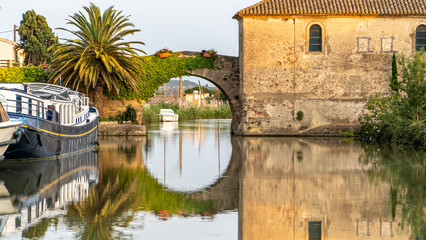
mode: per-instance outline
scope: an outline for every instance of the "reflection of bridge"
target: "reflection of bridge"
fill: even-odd
[[[200,200],[209,200],[213,201],[213,207],[219,212],[227,210],[234,210],[238,208],[239,194],[239,177],[241,157],[241,153],[240,149],[236,149],[236,144],[233,144],[233,149],[230,161],[226,171],[216,182],[200,191],[191,193],[190,195],[193,199]]]

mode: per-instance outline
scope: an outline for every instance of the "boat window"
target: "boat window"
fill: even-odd
[[[16,112],[21,112],[22,110],[22,97],[18,95],[16,97]]]
[[[37,116],[40,117],[40,103],[41,102],[37,101],[36,112]]]
[[[42,115],[43,120],[45,117],[44,106],[44,102],[41,103]]]
[[[28,99],[28,114],[31,115],[32,115],[32,99]]]

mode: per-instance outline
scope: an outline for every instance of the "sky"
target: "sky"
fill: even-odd
[[[90,1],[82,0],[70,0],[66,1],[60,0],[0,0],[0,37],[13,40],[13,32],[1,33],[13,29],[13,25],[19,26],[23,13],[32,9],[38,14],[44,16],[56,35],[67,38],[71,36],[55,28],[62,27],[67,28],[66,19],[75,13],[83,10],[83,6],[88,6],[91,1],[99,6],[102,11],[111,6],[122,11],[124,15],[130,15],[130,21],[141,31],[125,40],[135,40],[143,42],[147,45],[140,47],[148,54],[152,54],[162,48],[168,48],[174,51],[200,51],[204,49],[215,49],[220,55],[238,56],[238,22],[231,18],[240,10],[261,1],[259,0],[177,0],[94,0]]]
[[[155,0],[70,0],[66,1],[60,0],[0,0],[0,37],[13,40],[13,32],[5,32],[13,30],[14,25],[19,26],[23,14],[29,10],[33,10],[38,14],[44,16],[55,34],[60,38],[72,38],[67,32],[55,28],[71,28],[66,22],[70,15],[83,10],[83,6],[89,6],[91,1],[100,7],[102,11],[111,6],[120,11],[124,15],[129,16],[130,22],[141,31],[125,39],[127,41],[141,41],[146,44],[140,48],[150,55],[163,48],[168,48],[174,51],[200,51],[204,49],[214,49],[221,55],[238,56],[238,21],[232,18],[238,11],[261,1],[259,0]],[[200,79],[202,85],[213,85],[207,81],[196,77],[185,77],[183,78],[197,83]]]

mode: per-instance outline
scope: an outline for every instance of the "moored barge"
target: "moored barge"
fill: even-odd
[[[3,106],[11,120],[22,121],[21,127],[22,135],[19,141],[15,144],[11,144],[3,156],[7,159],[48,158],[79,152],[96,147],[99,118],[99,112],[94,108],[89,106],[89,99],[83,94],[65,87],[51,84],[41,83],[0,83],[0,98],[4,99]]]

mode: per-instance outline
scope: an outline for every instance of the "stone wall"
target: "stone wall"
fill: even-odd
[[[103,103],[104,114],[100,117],[107,118],[111,116],[111,117],[115,117],[119,113],[125,112],[128,105],[131,105],[136,110],[137,114],[137,119],[140,124],[142,121],[142,114],[145,103],[145,101],[131,100],[112,100],[104,96]]]
[[[241,120],[237,130],[238,134],[254,135],[258,134],[289,135],[331,134],[358,127],[357,119],[368,96],[375,91],[385,93],[389,91],[387,80],[390,74],[393,51],[407,55],[413,54],[415,28],[420,22],[426,23],[426,17],[391,18],[387,17],[319,17],[276,18],[270,17],[243,18],[239,21],[240,41],[240,98],[243,106]],[[309,53],[308,48],[309,27],[313,24],[321,25],[323,33],[323,53]],[[300,110],[304,116],[301,121],[295,119]]]

